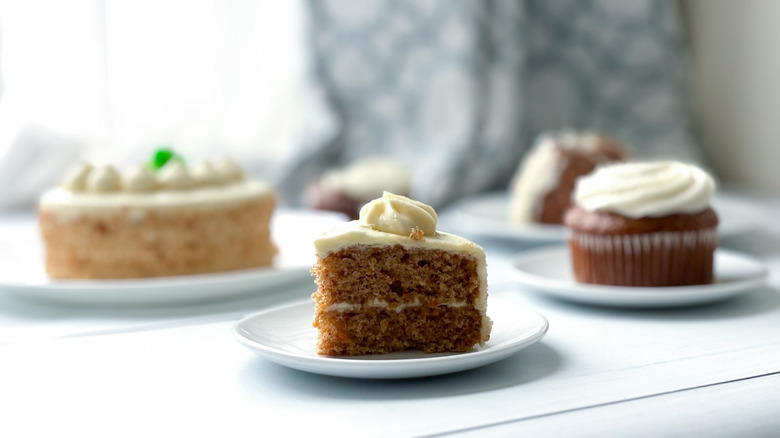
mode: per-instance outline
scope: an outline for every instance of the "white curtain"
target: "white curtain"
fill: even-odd
[[[30,204],[44,185],[54,182],[73,162],[82,159],[128,165],[145,160],[156,145],[170,145],[194,160],[225,155],[240,161],[251,173],[260,173],[288,147],[296,118],[297,87],[301,68],[300,5],[297,1],[209,0],[26,0],[0,1],[0,70],[5,88],[0,102],[0,188],[12,181],[15,189],[0,189],[0,207]],[[45,175],[31,175],[45,169]]]

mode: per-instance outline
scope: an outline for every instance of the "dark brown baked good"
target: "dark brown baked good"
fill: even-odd
[[[312,208],[343,213],[353,220],[358,218],[360,210],[364,204],[380,196],[386,191],[405,196],[409,195],[411,180],[410,171],[402,164],[394,161],[378,158],[369,158],[356,161],[343,168],[332,169],[309,186],[307,192],[308,203]]]
[[[588,211],[576,206],[565,215],[565,223],[571,231],[569,240],[573,270],[577,281],[587,283],[624,286],[680,286],[713,283],[713,256],[717,243],[718,216],[711,207],[697,214],[676,214],[663,217],[649,217],[634,219],[611,213]]]
[[[310,200],[310,206],[318,210],[332,211],[344,214],[349,218],[353,220],[358,218],[360,209],[366,202],[352,197],[343,191],[328,186],[321,181],[317,181],[308,187],[308,196]]]
[[[590,132],[580,133],[565,132],[556,135],[546,134],[542,135],[519,167],[510,189],[510,204],[509,217],[511,222],[521,224],[537,223],[550,224],[563,224],[563,216],[572,205],[571,197],[577,178],[589,174],[600,164],[626,160],[629,156],[627,149],[615,140],[603,134]]]

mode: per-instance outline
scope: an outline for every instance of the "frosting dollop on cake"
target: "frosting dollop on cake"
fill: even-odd
[[[246,178],[243,170],[230,160],[222,159],[214,163],[204,161],[191,170],[184,166],[180,161],[170,160],[156,172],[146,165],[140,165],[122,174],[113,165],[94,166],[89,163],[82,163],[72,169],[60,183],[59,188],[75,193],[86,192],[96,195],[107,194],[118,192],[141,193],[170,190],[194,190],[204,187],[215,187],[243,182]]]
[[[694,214],[708,209],[716,186],[713,178],[701,169],[695,166],[674,161],[662,161],[658,162],[624,163],[604,166],[599,168],[593,173],[578,180],[573,197],[576,204],[586,210],[613,213],[631,218],[660,217],[676,214]]]
[[[400,245],[406,248],[417,248],[455,250],[465,251],[478,258],[481,268],[485,270],[485,256],[482,247],[462,237],[437,230],[437,215],[433,208],[417,201],[390,193],[386,193],[382,197],[370,202],[363,207],[360,219],[346,222],[326,232],[313,242],[318,257],[324,257],[328,254],[353,245]],[[415,228],[423,232],[421,236],[414,232]]]
[[[104,165],[91,170],[86,177],[86,187],[87,191],[100,193],[117,191],[120,187],[120,174],[112,165]]]
[[[228,178],[224,175],[218,172],[210,162],[203,162],[194,168],[191,173],[196,182],[201,185],[220,185],[228,182]]]
[[[70,220],[84,214],[94,214],[98,212],[113,214],[127,210],[141,218],[148,209],[176,211],[183,208],[194,209],[208,209],[220,205],[234,205],[253,198],[273,193],[273,188],[265,182],[249,179],[239,167],[228,160],[221,160],[214,164],[206,162],[190,170],[177,160],[170,160],[157,171],[151,166],[144,164],[120,173],[114,166],[95,166],[89,163],[81,164],[72,170],[58,186],[42,195],[39,204],[41,210],[57,211],[59,219]]]
[[[63,188],[74,191],[82,191],[86,189],[86,181],[93,167],[90,163],[81,163],[69,172],[62,181],[60,185]]]
[[[359,223],[375,230],[398,235],[407,236],[411,235],[416,229],[422,231],[425,236],[432,236],[436,233],[437,215],[433,208],[421,202],[387,192],[384,192],[383,196],[368,203],[361,209]]]
[[[171,189],[185,189],[193,187],[196,185],[195,180],[183,165],[177,161],[169,161],[164,167],[159,170],[158,177],[159,181],[163,187]]]
[[[222,181],[242,181],[245,177],[243,170],[230,160],[226,158],[222,158],[215,163],[213,167],[218,174],[218,178]]]
[[[131,192],[146,192],[154,190],[156,187],[156,180],[154,175],[147,166],[141,165],[131,171],[125,176],[123,186],[124,189]]]

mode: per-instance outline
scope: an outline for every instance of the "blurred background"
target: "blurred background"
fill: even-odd
[[[505,189],[523,154],[542,131],[570,129],[603,131],[630,145],[640,158],[676,158],[710,167],[723,185],[765,191],[780,189],[780,174],[774,169],[780,150],[773,144],[780,135],[780,85],[780,61],[772,44],[780,37],[780,3],[774,1],[672,0],[353,1],[147,0],[1,0],[0,5],[0,68],[3,90],[0,100],[0,208],[28,207],[73,164],[85,160],[129,165],[147,160],[155,146],[167,145],[194,159],[229,156],[249,173],[278,185],[284,204],[301,204],[306,186],[327,171],[363,157],[380,156],[403,162],[413,173],[412,195],[439,208],[466,194]]]

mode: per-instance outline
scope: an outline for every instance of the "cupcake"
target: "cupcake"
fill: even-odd
[[[508,220],[512,223],[523,225],[535,223],[562,225],[565,212],[571,207],[571,195],[577,178],[590,173],[600,164],[626,160],[629,155],[625,147],[609,137],[593,132],[581,132],[566,131],[559,133],[546,133],[540,136],[519,166],[509,187],[510,197]]]
[[[351,219],[358,219],[361,206],[374,199],[380,197],[386,191],[408,196],[411,184],[411,173],[403,164],[383,158],[366,158],[354,162],[343,168],[333,169],[326,173],[308,188],[307,196],[309,206],[319,210],[326,210],[344,213]]]
[[[569,242],[574,274],[577,281],[585,283],[626,286],[648,286],[652,287],[706,284],[713,282],[713,257],[717,242],[718,216],[709,204],[716,187],[712,177],[697,167],[674,161],[626,163],[607,165],[578,180],[573,195],[574,206],[565,214],[565,224],[570,230]]]

